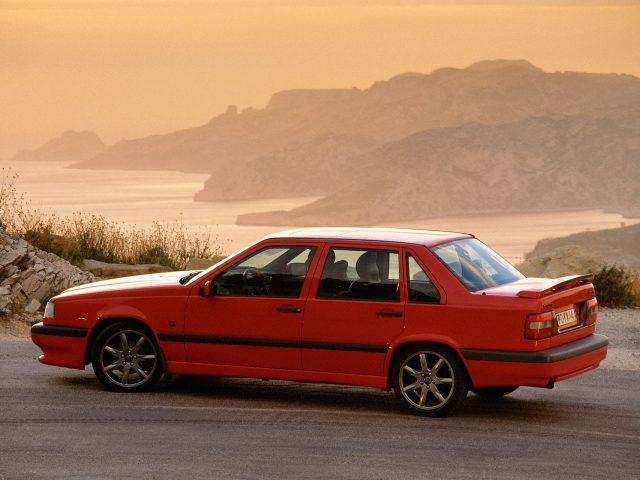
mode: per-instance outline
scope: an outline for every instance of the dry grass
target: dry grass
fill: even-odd
[[[59,216],[54,213],[33,207],[25,195],[17,190],[18,175],[10,170],[2,168],[0,180],[0,227],[11,233],[21,236],[40,249],[54,253],[76,264],[85,259],[93,259],[106,262],[135,264],[144,263],[155,263],[168,266],[175,269],[182,269],[191,257],[206,258],[215,258],[221,256],[221,250],[210,230],[205,228],[196,234],[189,232],[181,220],[171,222],[157,221],[149,228],[140,228],[111,221],[100,215],[80,213],[76,213],[70,216]]]

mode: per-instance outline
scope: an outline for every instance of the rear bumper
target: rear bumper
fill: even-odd
[[[84,369],[84,352],[87,339],[88,329],[75,327],[57,326],[44,325],[43,323],[39,323],[32,326],[31,331],[32,340],[44,353],[37,358],[41,363],[72,368]]]
[[[494,386],[548,386],[554,383],[583,373],[597,367],[606,356],[608,341],[606,336],[594,334],[576,341],[546,350],[533,352],[462,349],[461,352],[475,388]]]

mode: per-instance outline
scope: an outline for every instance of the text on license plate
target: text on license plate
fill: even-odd
[[[572,308],[570,309],[555,313],[555,318],[559,329],[567,328],[574,325],[578,323],[576,314],[575,309]]]

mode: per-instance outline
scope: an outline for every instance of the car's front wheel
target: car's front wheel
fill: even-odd
[[[158,381],[162,374],[162,363],[159,349],[152,335],[135,323],[126,321],[116,323],[105,328],[97,337],[92,350],[92,367],[98,379],[107,387],[113,390],[120,391],[133,392],[148,389]]]
[[[458,357],[447,348],[436,345],[420,347],[413,347],[400,354],[395,364],[393,374],[393,385],[397,396],[410,410],[417,414],[431,416],[440,416],[450,414],[463,403],[468,391],[466,376],[464,369]]]

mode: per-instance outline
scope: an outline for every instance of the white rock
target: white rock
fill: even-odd
[[[26,249],[15,249],[10,251],[9,251],[0,256],[0,265],[6,266],[19,263],[23,259],[26,254]]]
[[[52,294],[53,290],[51,285],[47,283],[43,283],[36,291],[31,294],[31,297],[36,298],[34,299],[40,300],[49,299],[47,298],[53,296]]]
[[[42,280],[37,275],[33,275],[28,278],[22,282],[22,289],[27,296],[29,296],[36,290],[41,286]]]
[[[13,265],[11,265],[7,267],[5,271],[5,275],[8,277],[10,277],[14,275],[20,271],[20,270],[17,266]]]
[[[0,285],[10,287],[19,281],[20,277],[19,273],[16,273],[5,279]]]
[[[21,304],[25,302],[26,302],[27,298],[21,290],[20,290],[13,292],[12,303],[14,303]]]
[[[25,308],[24,311],[28,313],[34,313],[38,311],[41,307],[41,303],[37,300],[33,298]]]

